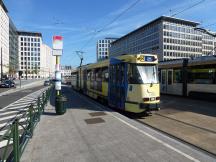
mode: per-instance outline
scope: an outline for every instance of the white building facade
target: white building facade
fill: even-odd
[[[116,40],[116,38],[107,38],[99,40],[98,39],[96,47],[97,61],[103,60],[108,58],[109,56],[109,51],[110,43]]]
[[[62,77],[70,77],[71,75],[72,70],[73,70],[72,66],[62,65],[61,68],[61,73]]]
[[[214,54],[214,46],[215,38],[209,35],[204,34],[201,32],[194,29],[199,25],[199,23],[186,20],[179,19],[171,17],[162,16],[135,30],[111,43],[110,52],[110,56],[116,56],[124,54],[128,54],[147,53],[158,54],[159,61],[193,57],[197,57],[211,53]]]
[[[30,79],[36,78],[44,78],[43,71],[41,68],[41,55],[42,39],[42,35],[41,33],[31,32],[22,31],[18,31],[18,39],[19,47],[18,45],[19,51],[19,70],[23,72],[23,74],[21,78],[26,78],[26,77]]]
[[[7,14],[8,13],[7,9],[2,1],[1,0],[0,7],[0,64],[2,63],[2,65],[0,65],[0,69],[0,73],[3,72],[3,77],[8,76],[9,72],[9,18]],[[1,68],[2,66],[2,70]]]
[[[53,78],[55,75],[55,56],[52,55],[52,48],[51,48],[47,45],[46,44],[42,44],[41,59],[41,72],[43,77],[48,78]]]

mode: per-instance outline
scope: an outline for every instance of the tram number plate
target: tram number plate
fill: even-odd
[[[155,101],[155,97],[151,97],[150,100],[151,101]]]

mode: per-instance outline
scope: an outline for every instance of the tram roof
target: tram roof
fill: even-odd
[[[184,60],[188,60],[188,64],[187,66],[205,65],[212,64],[216,64],[216,56],[214,55],[212,56],[204,56],[193,58],[182,58],[184,59],[171,60],[159,62],[159,68],[167,68],[171,67],[173,68],[178,67],[182,67],[183,63]]]
[[[99,68],[104,67],[109,65],[109,59],[105,59],[107,60],[99,61],[99,62],[87,65],[86,66],[87,69],[95,68]]]
[[[163,68],[176,67],[181,67],[183,63],[184,59],[178,59],[176,60],[171,60],[159,62],[159,68]]]
[[[212,64],[216,64],[216,55],[212,55],[210,56],[206,56],[198,57],[193,59],[189,59],[188,62],[188,66],[204,65]]]

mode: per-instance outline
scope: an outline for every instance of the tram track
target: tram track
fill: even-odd
[[[199,129],[209,132],[216,134],[216,131],[209,129],[205,128],[192,124],[186,122],[176,119],[163,115],[158,113],[154,113],[154,115],[155,115],[169,119],[183,124],[194,127],[198,129]]]
[[[210,151],[208,151],[208,150],[198,146],[190,142],[188,142],[188,141],[176,136],[172,134],[162,130],[151,125],[152,124],[145,123],[142,121],[138,119],[135,119],[136,121],[150,128],[163,134],[178,141],[179,141],[192,147],[195,149],[199,150],[215,158],[216,160],[216,153],[214,153]]]
[[[171,132],[167,131],[164,130],[164,129],[157,127],[151,123],[144,120],[147,118],[151,118],[152,116],[149,117],[133,119],[136,121],[142,124],[151,128],[152,129],[172,138],[190,146],[198,150],[200,150],[204,152],[209,155],[210,155],[216,159],[216,152],[214,150],[210,150],[194,143],[188,138],[188,139],[181,136],[181,137],[178,136]],[[195,129],[197,129],[211,133],[216,134],[216,131],[215,131],[208,129],[204,128],[188,123],[181,121],[177,119],[174,119],[170,117],[168,117],[164,115],[156,113],[153,113],[153,116],[158,116],[158,117],[167,119],[172,121],[177,122],[180,124],[181,124],[192,127]],[[171,121],[170,124],[172,124]]]

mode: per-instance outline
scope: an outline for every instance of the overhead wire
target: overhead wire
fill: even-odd
[[[199,5],[205,1],[206,0],[202,0],[200,1],[196,2],[198,3],[193,4],[186,8],[178,12],[173,14],[173,15],[170,16],[173,17],[184,12],[193,8]]]
[[[129,6],[129,7],[124,10],[113,19],[108,23],[104,25],[101,29],[95,31],[92,36],[83,46],[80,51],[81,51],[94,39],[97,34],[103,31],[117,20],[124,14],[127,12],[139,3],[141,0],[136,0],[136,1]]]

